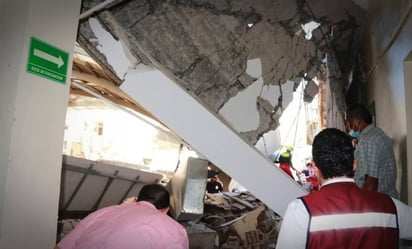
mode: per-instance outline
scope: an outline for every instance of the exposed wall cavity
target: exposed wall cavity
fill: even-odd
[[[336,63],[345,62],[338,68],[346,70],[354,54],[342,53],[353,46],[352,41],[360,19],[360,8],[351,1],[327,0],[318,1],[284,0],[273,1],[261,0],[252,1],[240,0],[196,0],[180,1],[174,0],[154,1],[133,0],[120,1],[108,10],[100,13],[96,16],[104,27],[129,50],[136,63],[155,67],[173,76],[176,82],[210,108],[213,112],[222,114],[251,144],[255,144],[263,134],[276,129],[279,124],[278,120],[287,102],[285,82],[292,82],[293,90],[303,77],[308,80],[323,72],[321,62],[325,55],[331,53],[336,54]],[[80,38],[102,61],[108,63],[104,56],[96,49],[97,43],[90,39],[95,37],[86,23],[81,23]],[[95,0],[83,0],[83,10],[91,8],[101,1]],[[236,114],[228,115],[229,109],[241,113],[246,113],[240,123]],[[335,32],[333,37],[329,35],[332,27],[340,33]],[[108,68],[113,70],[114,66],[109,64]],[[246,97],[248,102],[239,101]],[[260,67],[256,64],[259,59]]]

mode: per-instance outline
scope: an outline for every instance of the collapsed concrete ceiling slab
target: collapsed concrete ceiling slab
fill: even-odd
[[[173,76],[176,82],[216,113],[233,97],[261,78],[265,85],[279,86],[280,96],[274,104],[258,96],[255,104],[260,116],[258,128],[242,134],[252,145],[266,132],[276,129],[284,104],[282,100],[282,85],[289,81],[294,81],[296,87],[303,77],[309,81],[319,74],[325,74],[324,58],[328,55],[328,66],[332,68],[330,75],[335,78],[333,90],[337,91],[337,102],[340,109],[344,109],[344,92],[356,57],[359,37],[366,15],[360,7],[351,1],[327,0],[279,0],[275,1],[265,0],[248,1],[244,0],[145,0],[113,1],[83,0],[82,13],[89,11],[115,39],[120,40],[134,58],[135,67],[142,65],[155,68]],[[101,64],[105,65],[108,70],[116,74],[104,55],[97,49],[98,41],[87,20],[87,16],[83,16],[80,23],[78,42]],[[261,62],[262,72],[260,77],[252,76],[246,72],[248,60],[259,58]],[[311,22],[319,23],[320,27],[310,32],[310,38],[304,25]],[[120,79],[119,86],[124,75],[118,75]],[[104,8],[92,9],[105,4]]]

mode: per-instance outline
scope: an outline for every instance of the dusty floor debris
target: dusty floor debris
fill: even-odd
[[[188,232],[190,243],[190,249],[266,249],[275,248],[281,218],[261,202],[248,192],[235,193],[227,192],[209,195],[205,199],[204,214],[199,220],[186,222],[182,223]],[[82,219],[65,219],[59,221],[57,241],[61,239],[73,229]]]
[[[207,195],[205,202],[204,215],[197,223],[203,224],[217,233],[218,239],[215,246],[220,249],[257,248],[262,249],[275,248],[281,218],[256,198],[248,192],[235,193],[227,192],[209,195]]]

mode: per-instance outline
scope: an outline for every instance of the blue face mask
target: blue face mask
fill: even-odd
[[[359,131],[355,131],[352,129],[349,131],[349,135],[359,140],[360,132]]]

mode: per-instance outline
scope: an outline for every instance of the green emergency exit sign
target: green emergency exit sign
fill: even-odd
[[[66,83],[67,73],[67,68],[69,55],[67,52],[45,42],[31,36],[27,66],[27,72],[58,82],[64,84]]]

